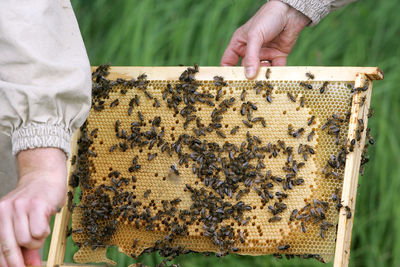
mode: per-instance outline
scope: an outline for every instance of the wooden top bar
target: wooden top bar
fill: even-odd
[[[355,81],[357,74],[364,74],[371,80],[383,80],[383,73],[378,67],[323,67],[289,66],[287,67],[262,67],[254,80],[266,80],[265,75],[266,69],[270,68],[271,72],[270,76],[270,80],[280,80],[303,81],[308,79],[305,75],[305,73],[310,72],[315,76],[314,81]],[[113,79],[118,77],[125,78],[135,78],[141,74],[146,73],[148,80],[177,80],[179,76],[188,66],[174,67],[153,67],[137,66],[133,67],[127,66],[117,66],[112,68],[111,66],[109,78]],[[212,80],[215,75],[224,77],[225,80],[246,80],[243,67],[205,67],[199,66],[200,72],[196,74],[196,80]]]

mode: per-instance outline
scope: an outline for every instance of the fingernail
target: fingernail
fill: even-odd
[[[255,75],[255,71],[254,67],[250,66],[245,68],[246,77],[249,78],[253,78]]]

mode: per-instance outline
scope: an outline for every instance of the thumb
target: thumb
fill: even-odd
[[[251,79],[255,77],[258,71],[260,64],[260,60],[259,56],[260,52],[263,42],[262,37],[260,34],[254,33],[253,34],[249,33],[244,61],[245,70],[245,74],[248,79]]]
[[[40,256],[38,250],[31,250],[24,248],[22,248],[22,252],[24,260],[26,266],[41,266],[42,264]]]

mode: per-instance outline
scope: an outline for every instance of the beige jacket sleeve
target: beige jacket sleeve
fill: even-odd
[[[75,16],[69,0],[0,0],[0,131],[10,136],[12,141],[12,151],[14,155],[23,150],[40,147],[54,147],[62,149],[68,156],[70,152],[70,138],[72,134],[86,119],[90,107],[91,83],[90,65]]]
[[[352,2],[357,0],[279,0],[291,6],[305,15],[312,21],[310,25],[311,26],[318,24],[322,19],[330,13]]]

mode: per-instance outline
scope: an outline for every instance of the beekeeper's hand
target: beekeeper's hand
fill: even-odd
[[[255,77],[260,66],[282,66],[286,65],[287,58],[295,44],[298,37],[303,28],[310,23],[310,19],[297,10],[282,2],[274,0],[271,0],[262,6],[252,18],[235,31],[231,40],[222,57],[221,62],[222,66],[236,66],[240,58],[242,58],[242,64],[245,68],[246,77],[251,79]]]

